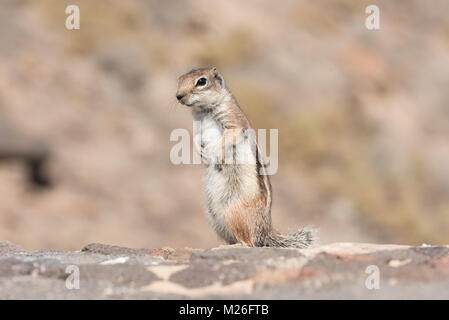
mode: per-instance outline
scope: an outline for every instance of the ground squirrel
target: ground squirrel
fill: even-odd
[[[301,229],[290,234],[282,234],[272,228],[271,213],[272,195],[270,181],[261,160],[261,154],[257,146],[254,136],[247,133],[252,131],[248,120],[235,99],[226,86],[223,76],[214,67],[193,70],[179,77],[176,97],[181,104],[192,108],[193,117],[200,125],[199,133],[194,137],[194,144],[201,155],[207,167],[205,183],[208,216],[211,224],[219,236],[231,245],[239,243],[249,246],[289,247],[304,248],[312,244],[315,238],[314,231],[309,228]],[[245,155],[244,161],[236,161],[241,155]]]

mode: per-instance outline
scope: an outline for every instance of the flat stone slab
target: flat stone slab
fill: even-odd
[[[211,249],[199,249],[185,248],[135,249],[99,244],[90,244],[78,251],[45,250],[29,252],[9,242],[0,242],[0,299],[224,299],[415,299],[449,299],[449,246],[411,246],[341,243],[325,245],[307,249],[253,248],[234,246],[223,246]]]

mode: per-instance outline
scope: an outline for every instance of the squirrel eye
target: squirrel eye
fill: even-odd
[[[206,78],[202,77],[199,79],[198,79],[195,86],[203,86],[205,85],[207,81],[206,82]]]

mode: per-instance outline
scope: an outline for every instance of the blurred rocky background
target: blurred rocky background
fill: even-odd
[[[202,167],[198,165],[172,165],[169,159],[171,131],[178,128],[192,129],[191,110],[176,104],[175,97],[177,76],[193,68],[213,65],[218,67],[255,128],[279,128],[279,171],[271,178],[274,191],[273,222],[281,230],[311,224],[320,228],[321,243],[339,241],[410,244],[449,243],[449,17],[449,1],[420,1],[270,1],[192,0],[186,1],[90,0],[1,0],[0,8],[0,239],[11,241],[29,250],[42,248],[77,249],[92,241],[131,247],[213,247],[221,243],[210,228],[203,212]],[[370,31],[365,28],[365,7],[374,3],[380,7],[380,30]],[[77,4],[81,12],[81,30],[65,29],[65,7]]]

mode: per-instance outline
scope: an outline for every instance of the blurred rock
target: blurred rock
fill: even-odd
[[[97,58],[99,67],[106,75],[106,77],[113,79],[123,86],[122,88],[116,88],[118,92],[124,91],[127,92],[131,91],[135,93],[142,89],[142,88],[145,83],[147,73],[145,69],[149,68],[143,63],[140,51],[136,48],[132,48],[128,47],[124,48],[120,46],[108,46],[100,50]]]
[[[27,176],[29,183],[37,187],[47,187],[51,185],[51,182],[47,170],[48,162],[50,154],[48,147],[40,141],[26,136],[13,129],[0,114],[0,161],[17,161],[22,162],[27,169]]]
[[[25,252],[25,250],[19,246],[18,246],[7,241],[1,241],[0,244],[0,254],[8,254],[21,252]]]

